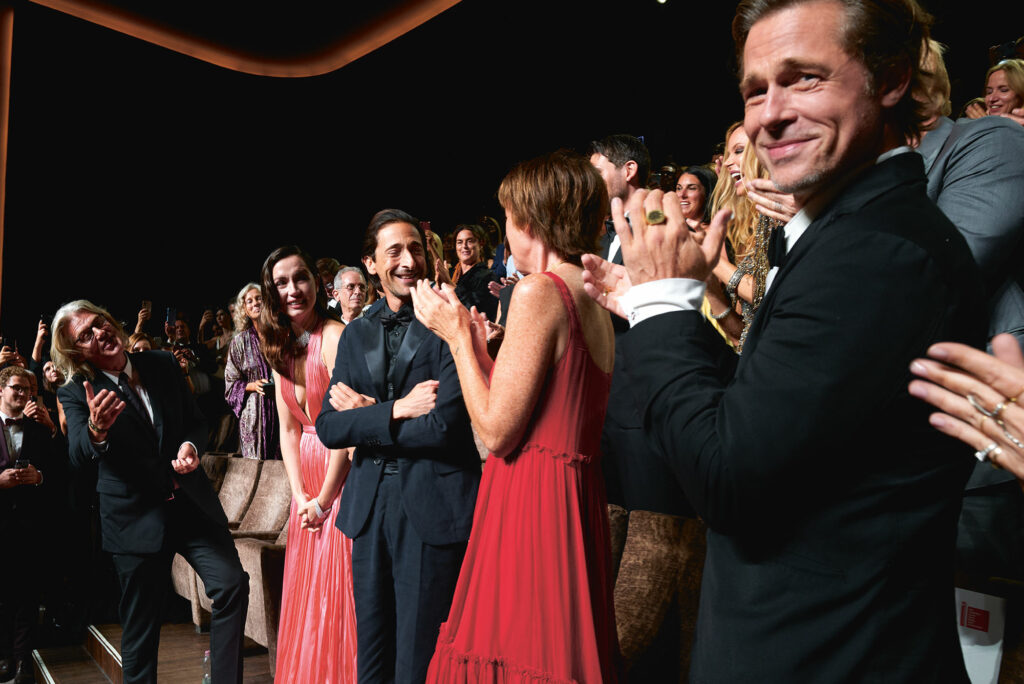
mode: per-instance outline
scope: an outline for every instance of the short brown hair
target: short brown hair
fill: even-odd
[[[897,70],[910,74],[909,85],[901,100],[892,110],[894,124],[908,140],[919,140],[921,124],[927,117],[922,104],[913,98],[913,93],[920,90],[922,49],[930,35],[932,17],[914,0],[742,0],[737,8],[732,27],[738,63],[742,71],[744,49],[749,32],[758,21],[778,11],[809,2],[820,1],[835,1],[844,8],[843,45],[845,52],[862,62],[869,76],[869,85],[874,93],[889,73]]]
[[[559,150],[550,154],[520,163],[503,179],[498,192],[499,202],[521,228],[529,227],[530,233],[564,258],[570,258],[598,251],[598,239],[603,227],[609,204],[607,188],[599,173],[587,159],[569,150]]]
[[[29,371],[19,366],[10,365],[0,370],[0,388],[5,387],[13,376],[29,378],[34,381],[35,376]]]

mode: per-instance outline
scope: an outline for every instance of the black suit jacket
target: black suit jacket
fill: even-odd
[[[440,381],[435,408],[427,414],[411,420],[391,421],[393,400],[389,400],[384,333],[379,317],[386,300],[381,299],[347,327],[340,338],[331,385],[340,382],[378,401],[375,405],[338,412],[333,409],[326,394],[316,422],[317,435],[328,448],[356,447],[352,466],[341,497],[336,524],[351,539],[359,536],[367,524],[383,470],[383,459],[397,458],[402,498],[408,518],[423,541],[434,546],[468,540],[481,472],[480,462],[453,359],[447,345],[416,320],[411,321],[398,354],[392,381],[395,399],[405,396],[416,384],[431,379]]]
[[[979,273],[960,234],[927,198],[921,157],[902,153],[861,173],[815,220],[792,249],[759,308],[734,374],[715,362],[724,342],[697,312],[668,313],[642,322],[623,338],[625,361],[653,443],[669,458],[693,505],[709,525],[708,548],[690,681],[833,682],[905,682],[966,681],[953,614],[953,550],[962,489],[972,465],[969,449],[933,430],[926,420],[930,407],[908,395],[909,363],[936,341],[951,340],[981,345],[985,326]]]
[[[54,516],[50,513],[56,510],[61,496],[62,473],[60,454],[61,439],[51,436],[50,430],[31,419],[26,419],[22,427],[22,444],[18,459],[28,459],[43,475],[43,482],[37,486],[25,485],[0,490],[0,529],[27,532],[43,529]],[[6,468],[14,468],[14,458]]]
[[[90,441],[88,429],[89,412],[81,374],[59,389],[58,396],[64,407],[68,425],[69,454],[72,464],[84,473],[95,467],[104,550],[114,553],[156,553],[163,545],[168,512],[166,503],[169,496],[188,496],[213,524],[226,527],[228,520],[201,466],[185,476],[174,473],[171,464],[183,442],[191,441],[202,455],[208,438],[207,425],[185,383],[178,364],[170,353],[154,351],[130,354],[131,361],[150,397],[154,414],[154,423],[128,403],[109,430],[106,450],[100,450]],[[104,389],[122,393],[102,372],[96,371],[91,383],[96,393]]]

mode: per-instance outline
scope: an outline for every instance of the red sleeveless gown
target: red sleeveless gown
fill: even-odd
[[[275,682],[305,684],[347,684],[356,681],[356,622],[352,592],[351,541],[333,525],[333,514],[316,533],[301,529],[293,499],[288,524],[281,611],[278,636]],[[330,378],[321,358],[321,327],[309,337],[305,369],[307,406],[312,418],[306,416],[297,403],[294,385],[288,378],[281,377],[281,394],[289,410],[302,427],[299,450],[303,489],[311,496],[319,492],[327,472],[329,451],[318,439],[314,427]],[[330,505],[335,510],[336,498]]]
[[[447,622],[443,624],[426,681],[446,684],[467,682],[508,683],[529,682],[593,684],[618,681],[618,647],[610,571],[610,546],[605,489],[600,463],[599,445],[612,377],[594,364],[585,341],[575,303],[563,280],[552,273],[545,273],[558,285],[571,328],[566,351],[548,376],[521,447],[504,459],[491,455],[486,462],[478,496],[471,535]]]

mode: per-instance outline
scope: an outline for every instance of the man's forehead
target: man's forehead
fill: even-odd
[[[74,312],[71,318],[70,323],[71,330],[76,333],[81,330],[91,326],[95,323],[100,322],[98,319],[102,320],[102,317],[98,314],[84,310]]]
[[[422,242],[419,231],[413,225],[403,222],[392,222],[381,227],[378,233],[378,246],[386,250],[395,246],[403,246],[410,243],[415,243],[422,246]]]
[[[811,0],[786,6],[763,15],[752,25],[744,43],[741,71],[741,80],[746,80],[751,60],[780,63],[788,59],[800,60],[799,52],[807,48],[846,51],[843,38],[846,15],[846,9],[837,0]]]

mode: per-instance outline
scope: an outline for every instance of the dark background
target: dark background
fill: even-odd
[[[383,48],[335,72],[313,78],[281,79],[248,75],[217,67],[34,4],[15,3],[11,112],[0,334],[17,339],[22,354],[30,351],[37,321],[68,300],[84,297],[104,305],[132,325],[142,299],[153,300],[156,320],[168,305],[188,311],[194,324],[203,306],[224,306],[245,282],[257,279],[263,259],[276,246],[297,242],[314,256],[356,263],[362,231],[375,211],[390,206],[406,209],[443,233],[484,213],[504,220],[494,195],[502,177],[514,163],[563,146],[583,150],[589,140],[617,131],[644,136],[657,166],[670,158],[681,163],[707,162],[729,123],[742,116],[729,29],[734,3],[633,0],[607,2],[467,0]],[[1024,2],[924,0],[937,18],[934,36],[947,44],[955,110],[982,90],[989,46],[1024,35]]]

